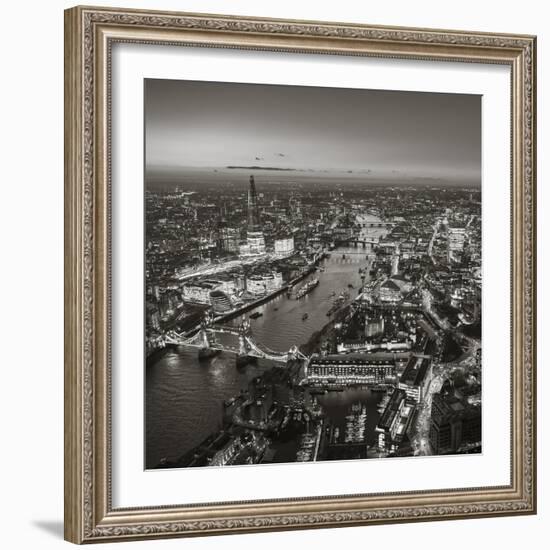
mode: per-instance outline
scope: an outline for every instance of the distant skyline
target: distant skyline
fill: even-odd
[[[479,186],[481,182],[481,97],[477,95],[245,84],[145,79],[146,183],[202,177],[217,180],[254,174],[277,180],[330,178],[399,183],[461,184]]]

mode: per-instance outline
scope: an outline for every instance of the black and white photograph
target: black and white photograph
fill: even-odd
[[[144,79],[145,328],[145,469],[265,465],[286,463],[400,458],[482,453],[482,371],[481,316],[482,290],[481,95],[156,79]]]

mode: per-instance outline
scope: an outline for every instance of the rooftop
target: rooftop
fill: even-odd
[[[399,382],[412,386],[419,386],[424,380],[430,364],[430,358],[423,356],[418,356],[414,355],[410,357]]]
[[[382,414],[378,423],[378,427],[386,430],[390,428],[399,409],[400,404],[406,397],[405,391],[399,389],[395,389],[392,394],[388,403]]]
[[[399,287],[392,279],[388,279],[381,285],[381,289],[382,288],[394,291],[400,291]]]
[[[334,354],[323,356],[316,355],[311,358],[311,362],[318,365],[327,364],[342,364],[342,365],[354,363],[371,363],[379,361],[389,362],[393,363],[395,360],[395,354],[387,352],[361,353],[355,353],[338,354]]]

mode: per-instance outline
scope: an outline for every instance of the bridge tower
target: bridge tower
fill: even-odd
[[[295,345],[291,346],[291,347],[287,353],[287,363],[292,360],[296,360],[300,358],[301,354],[298,347]]]
[[[240,333],[239,336],[239,355],[242,356],[247,356],[250,350],[250,346],[249,345],[244,334]]]
[[[199,339],[201,347],[205,349],[210,348],[210,344],[207,331],[206,329],[206,325],[205,323],[201,323],[201,327],[199,333]]]
[[[210,341],[208,336],[207,327],[209,324],[208,319],[206,319],[201,323],[201,327],[199,333],[199,339],[200,347],[198,353],[198,357],[199,361],[208,359],[217,355],[220,353],[220,350],[213,348]]]
[[[236,357],[236,366],[241,367],[245,366],[250,363],[256,362],[258,359],[250,354],[250,346],[247,340],[247,336],[251,335],[251,329],[249,320],[244,320],[239,327],[239,351]]]

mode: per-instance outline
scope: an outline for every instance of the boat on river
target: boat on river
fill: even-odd
[[[317,287],[319,283],[319,279],[318,278],[314,278],[301,287],[296,294],[296,299],[299,299],[303,297],[310,292],[316,287]]]

